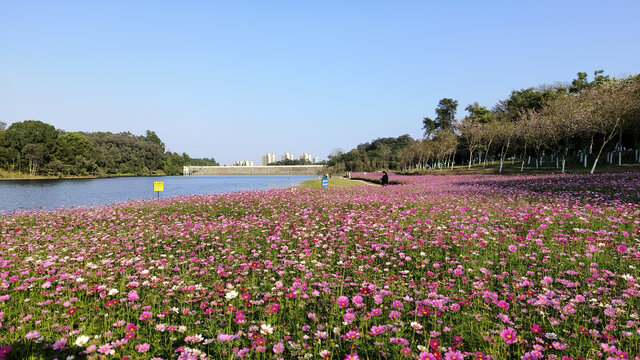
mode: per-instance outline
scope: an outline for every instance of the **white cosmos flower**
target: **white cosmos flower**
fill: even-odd
[[[261,329],[260,331],[264,334],[272,334],[274,329],[273,328],[270,324],[263,324],[261,325]]]
[[[232,291],[227,292],[225,296],[227,300],[230,300],[236,298],[238,296],[238,292],[234,290],[230,290]]]
[[[82,335],[78,337],[74,343],[77,346],[82,346],[86,344],[90,339],[90,337],[85,335]]]
[[[117,294],[120,292],[117,289],[113,288],[114,289],[110,289],[108,293],[109,296],[112,296]]]

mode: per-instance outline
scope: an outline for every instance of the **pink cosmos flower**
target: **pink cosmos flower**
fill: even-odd
[[[355,353],[350,354],[346,355],[345,359],[343,360],[360,360],[359,356]]]
[[[352,301],[357,307],[357,305],[361,305],[363,303],[363,299],[362,296],[358,295],[356,295],[352,297]]]
[[[66,338],[61,338],[61,339],[55,342],[54,341],[53,347],[52,345],[53,350],[63,350],[67,342]]]
[[[360,337],[360,333],[359,332],[354,330],[349,330],[345,335],[347,339],[351,340],[355,340],[359,338]]]
[[[36,330],[30,332],[25,335],[25,338],[31,340],[31,339],[35,339],[39,337],[40,335],[40,333]]]
[[[563,308],[564,312],[570,314],[574,314],[576,311],[572,304],[566,304]]]
[[[150,346],[148,343],[142,343],[144,344],[139,344],[135,346],[135,350],[139,352],[140,353],[145,353],[149,350]]]
[[[284,344],[282,343],[278,343],[273,346],[273,349],[272,349],[275,354],[281,354],[284,350]]]
[[[106,344],[99,346],[97,350],[100,353],[105,354],[109,354],[113,350],[110,344]]]
[[[146,320],[152,317],[152,313],[148,311],[145,311],[140,315],[139,320]]]
[[[445,359],[448,360],[462,360],[464,359],[464,355],[459,351],[451,349],[446,353],[445,354]]]
[[[514,329],[509,327],[510,328],[504,328],[500,333],[500,335],[507,344],[511,344],[517,341],[516,332]]]
[[[617,247],[617,251],[620,253],[626,253],[627,250],[626,246],[622,245],[618,245]]]
[[[419,360],[437,360],[436,356],[428,352],[420,352],[419,355]]]
[[[353,312],[346,312],[343,317],[344,322],[348,323],[349,324],[353,322],[354,321],[356,316],[355,315]]]
[[[540,334],[542,333],[542,329],[539,325],[535,324],[534,324],[530,326],[531,331],[535,334]]]
[[[0,360],[5,359],[10,352],[11,352],[12,348],[10,345],[6,345],[4,346],[0,346]]]
[[[513,245],[509,245],[508,248],[508,250],[515,253],[518,249],[517,246],[512,244]]]
[[[347,307],[349,303],[349,299],[345,296],[339,296],[337,300],[337,304],[341,307]]]
[[[610,317],[615,317],[615,313],[616,313],[615,309],[611,307],[609,307],[604,310],[605,315],[609,316]]]
[[[135,325],[131,323],[128,323],[125,328],[126,332],[134,332],[136,331],[138,327]]]
[[[94,344],[92,344],[88,346],[83,353],[88,354],[93,353],[95,350],[96,352],[97,346]]]

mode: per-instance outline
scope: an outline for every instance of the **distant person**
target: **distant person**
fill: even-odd
[[[384,186],[388,185],[388,175],[386,171],[383,171],[383,175],[381,179],[381,183],[383,187]]]

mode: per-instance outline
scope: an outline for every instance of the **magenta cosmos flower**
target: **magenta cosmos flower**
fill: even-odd
[[[450,350],[446,353],[445,354],[445,359],[448,360],[464,360],[464,355],[459,351],[455,350]]]
[[[140,315],[139,319],[142,320],[146,320],[152,317],[152,313],[148,311],[145,311]]]
[[[517,338],[516,335],[517,335],[515,330],[514,329],[509,327],[504,329],[500,332],[500,335],[507,344],[511,344],[515,342],[516,342]]]

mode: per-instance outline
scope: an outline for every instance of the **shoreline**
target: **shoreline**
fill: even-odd
[[[155,177],[178,176],[184,176],[182,175],[170,175],[162,174],[146,175],[124,174],[113,174],[115,175],[101,176],[95,176],[91,175],[83,176],[61,176],[63,177],[55,176],[33,176],[17,177],[13,176],[7,177],[0,176],[0,181],[15,181],[26,180],[24,181],[33,180],[62,180],[85,179],[104,179],[108,178],[129,177]]]

